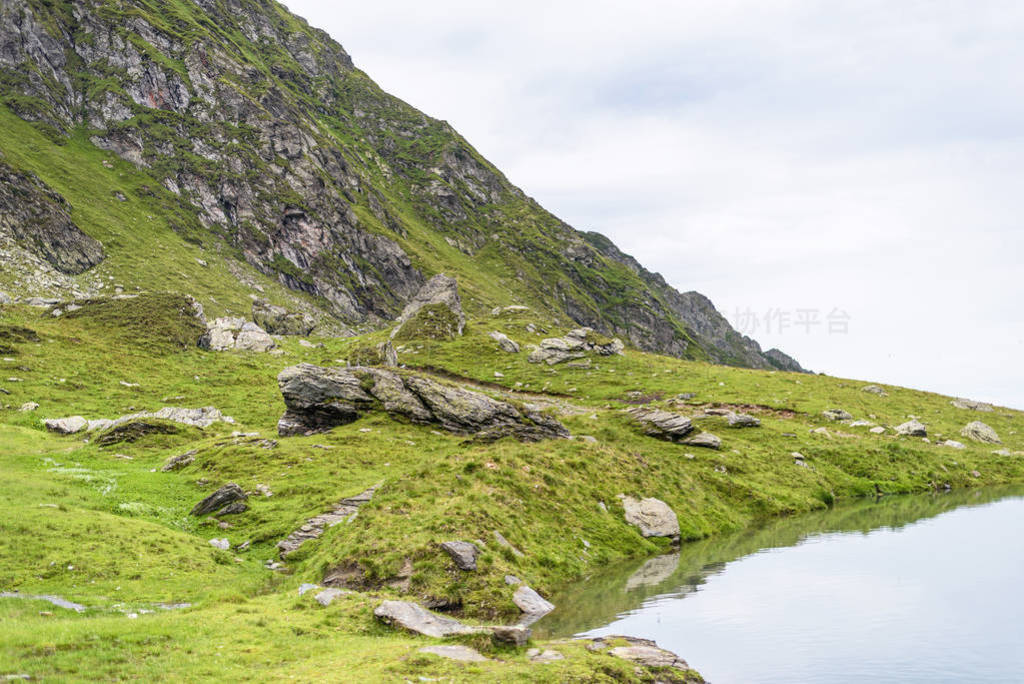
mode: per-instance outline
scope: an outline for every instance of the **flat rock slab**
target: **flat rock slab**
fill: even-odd
[[[702,432],[698,434],[681,440],[678,443],[683,445],[702,448],[717,449],[721,449],[721,439],[712,433],[706,432]]]
[[[632,645],[612,648],[607,653],[612,656],[628,660],[646,667],[669,667],[682,670],[688,670],[689,666],[686,662],[673,653],[655,646],[641,645]]]
[[[48,430],[61,434],[73,434],[86,431],[106,430],[124,425],[131,422],[152,419],[169,421],[193,427],[205,428],[217,422],[235,424],[234,418],[224,415],[214,406],[198,408],[165,407],[155,412],[143,412],[121,416],[115,419],[102,419],[86,420],[80,416],[58,419],[47,419],[42,422]]]
[[[650,436],[671,441],[680,441],[694,430],[691,420],[687,417],[677,413],[658,409],[638,408],[628,409],[629,414],[641,425],[645,433]]]
[[[419,653],[427,653],[451,660],[463,662],[485,662],[489,660],[477,651],[469,647],[461,645],[437,645],[424,647],[419,649]]]
[[[527,656],[531,662],[541,664],[547,664],[559,661],[564,660],[564,656],[560,653],[556,651],[548,649],[542,650],[534,648],[527,651]]]
[[[675,512],[663,501],[653,498],[636,499],[625,495],[620,495],[625,514],[626,522],[637,527],[644,537],[678,537],[680,533],[680,527]]]
[[[388,369],[364,367],[318,367],[308,363],[284,369],[277,378],[287,409],[278,424],[279,433],[284,436],[322,432],[353,422],[362,415],[374,411],[381,411],[413,423],[437,425],[456,434],[472,435],[478,439],[495,439],[506,436],[513,436],[523,441],[537,441],[550,438],[569,438],[569,432],[558,420],[528,407],[518,407],[466,388],[445,384],[424,376]]]
[[[432,613],[416,603],[403,601],[385,600],[374,611],[374,615],[384,623],[430,637],[441,638],[452,636],[477,634],[487,630],[467,625],[457,620]]]

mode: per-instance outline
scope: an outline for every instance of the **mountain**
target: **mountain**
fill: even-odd
[[[441,272],[457,277],[468,312],[521,303],[549,315],[555,323],[584,325],[623,338],[638,349],[745,367],[801,370],[799,364],[776,350],[764,354],[756,342],[734,331],[708,299],[695,292],[679,293],[599,234],[579,232],[552,215],[504,177],[446,122],[433,119],[380,89],[331,38],[270,0],[119,1],[4,0],[0,7],[1,173],[8,188],[0,197],[6,220],[0,222],[0,243],[7,287],[40,295],[69,288],[90,295],[113,285],[124,291],[170,289],[190,292],[212,313],[244,313],[252,294],[316,315],[326,329],[344,333],[374,328],[394,318],[430,275]]]

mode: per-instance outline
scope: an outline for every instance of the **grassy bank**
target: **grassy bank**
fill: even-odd
[[[356,670],[373,680],[450,676],[457,679],[610,681],[637,677],[631,664],[574,644],[547,645],[566,657],[552,664],[531,663],[522,649],[500,648],[480,638],[469,641],[493,661],[459,665],[417,651],[432,641],[395,632],[373,620],[372,609],[384,597],[444,603],[466,620],[510,620],[518,616],[505,575],[514,574],[542,593],[617,561],[653,555],[670,545],[666,539],[645,539],[624,520],[618,493],[662,499],[677,513],[684,541],[701,539],[763,519],[820,509],[841,498],[1024,481],[1024,458],[958,436],[964,423],[981,419],[997,430],[1009,452],[1024,450],[1022,413],[1002,408],[985,414],[953,407],[947,397],[890,386],[885,397],[861,390],[866,383],[820,376],[734,369],[638,353],[592,358],[589,369],[529,364],[525,353],[503,353],[486,334],[499,329],[523,344],[565,332],[530,313],[470,320],[464,336],[451,342],[409,341],[400,350],[400,362],[436,377],[459,378],[485,392],[538,404],[562,419],[576,439],[526,444],[507,439],[489,445],[375,414],[317,436],[278,438],[275,426],[285,407],[274,378],[282,368],[301,362],[338,366],[356,346],[383,339],[380,333],[352,339],[312,339],[323,347],[302,347],[296,337],[280,341],[282,355],[205,352],[173,342],[190,330],[171,297],[148,296],[86,307],[69,318],[22,306],[0,310],[0,342],[9,348],[0,369],[0,402],[0,484],[0,591],[58,595],[89,607],[82,615],[36,602],[0,598],[0,674],[19,672],[56,679],[225,679],[260,673],[260,679],[343,679]],[[107,446],[43,432],[39,418],[81,415],[92,420],[173,406],[210,406],[236,419],[204,429],[186,428]],[[710,406],[735,406],[760,418],[760,428],[731,428],[722,417],[697,418],[696,425],[722,438],[721,451],[687,447],[646,437],[623,409],[638,405],[669,407],[691,416]],[[380,490],[352,521],[329,529],[288,558],[285,572],[269,570],[279,540],[336,502],[380,483]],[[194,503],[229,481],[251,492],[248,511],[216,521],[187,515]],[[929,441],[830,422],[821,412],[839,408],[888,428],[917,415],[929,428]],[[296,588],[341,569],[354,592],[323,608]],[[477,572],[460,572],[437,544],[456,539],[481,541]],[[179,471],[160,472],[165,459],[194,449],[195,461]],[[228,538],[233,550],[213,549],[210,538]],[[964,441],[964,450],[937,445],[939,438]],[[168,611],[158,604],[191,604],[189,608]],[[30,400],[41,406],[31,413],[18,410]],[[495,531],[522,554],[496,542]]]

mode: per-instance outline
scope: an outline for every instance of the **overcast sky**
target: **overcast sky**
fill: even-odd
[[[451,0],[354,2],[291,0],[287,6],[340,41],[357,64],[385,89],[431,115],[448,121],[517,185],[575,228],[602,232],[678,289],[706,293],[732,323],[767,347],[778,346],[815,371],[926,389],[1024,408],[1024,321],[1022,317],[1024,230],[1024,3],[993,0],[904,2],[787,0],[602,2],[520,0],[514,3]]]

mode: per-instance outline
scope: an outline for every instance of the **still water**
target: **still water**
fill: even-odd
[[[535,626],[539,636],[623,634],[652,639],[678,654],[714,684],[758,682],[1003,682],[1024,683],[1024,487],[890,498],[842,505],[826,512],[790,518],[717,539],[683,545],[679,553],[611,569],[566,589],[553,598],[558,609]]]

